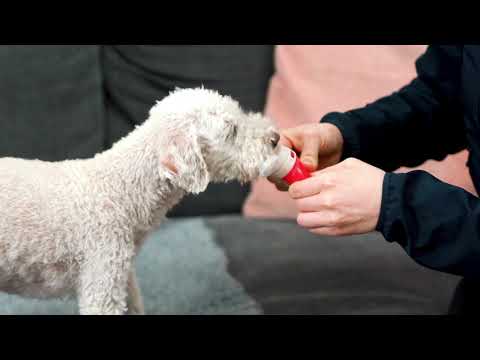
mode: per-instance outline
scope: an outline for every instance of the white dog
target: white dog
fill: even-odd
[[[233,99],[205,89],[188,89],[175,91],[151,109],[149,119],[110,149],[90,159],[53,162],[7,158],[0,158],[0,290],[10,293],[39,298],[77,296],[80,314],[143,314],[144,310],[134,271],[134,258],[149,232],[157,227],[168,211],[188,193],[196,194],[205,190],[209,182],[225,182],[233,180],[248,182],[256,178],[263,164],[275,157],[279,136],[270,121],[259,114],[246,114]]]

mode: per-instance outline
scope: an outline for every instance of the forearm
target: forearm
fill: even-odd
[[[462,189],[443,183],[426,172],[416,171],[405,174],[399,174],[387,173],[384,179],[382,201],[380,217],[377,228],[388,241],[397,243],[402,246],[412,259],[429,268],[458,275],[479,278],[480,274],[480,200]]]
[[[460,101],[458,100],[459,88],[461,50],[454,47],[432,47],[417,62],[418,77],[408,85],[392,95],[384,97],[365,107],[344,113],[329,113],[321,121],[331,123],[339,128],[344,138],[344,150],[343,157],[355,157],[388,171],[394,170],[401,166],[414,167],[429,159],[441,160],[448,155],[464,149],[466,145]]]

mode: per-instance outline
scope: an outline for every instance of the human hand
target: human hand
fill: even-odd
[[[351,158],[324,170],[313,173],[311,178],[290,185],[289,193],[296,203],[299,213],[297,220],[299,225],[318,235],[349,235],[367,233],[375,230],[379,219],[382,197],[383,180],[385,175],[384,171],[356,159]]]
[[[283,130],[281,133],[280,144],[292,149],[300,154],[300,160],[308,170],[312,172],[323,169],[338,163],[341,159],[343,148],[343,137],[340,131],[336,126],[326,123],[314,123],[312,124],[307,124],[292,128]],[[288,191],[288,185],[276,182],[272,177],[268,179],[276,185],[278,190],[284,191]]]

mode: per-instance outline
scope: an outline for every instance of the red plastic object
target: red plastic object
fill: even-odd
[[[290,171],[283,179],[286,182],[290,185],[294,183],[295,182],[307,179],[307,178],[312,177],[310,173],[303,164],[298,157],[297,158],[295,154],[292,154],[296,159],[295,163],[293,167]]]

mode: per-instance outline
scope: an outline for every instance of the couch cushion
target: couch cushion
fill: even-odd
[[[0,157],[13,156],[55,161],[66,159],[90,157],[103,149],[105,137],[103,115],[102,81],[100,69],[99,47],[91,45],[2,45],[0,50]]]
[[[427,269],[413,262],[399,246],[386,242],[379,233],[348,237],[320,237],[303,230],[293,221],[243,219],[239,217],[207,218],[207,224],[215,233],[217,243],[223,247],[229,262],[228,271],[244,287],[246,291],[259,305],[265,314],[290,314],[294,315],[311,314],[384,314],[389,315],[412,314],[446,314],[458,277]]]
[[[273,70],[273,46],[267,45],[119,45],[117,46],[104,46],[102,52],[110,142],[114,142],[129,132],[135,124],[141,123],[147,118],[149,109],[176,87],[184,88],[202,86],[217,90],[238,100],[245,110],[263,111],[268,83]],[[237,183],[229,184],[212,184],[202,195],[188,197],[171,212],[169,216],[192,216],[228,213],[239,213],[249,190],[249,186],[241,186]]]

